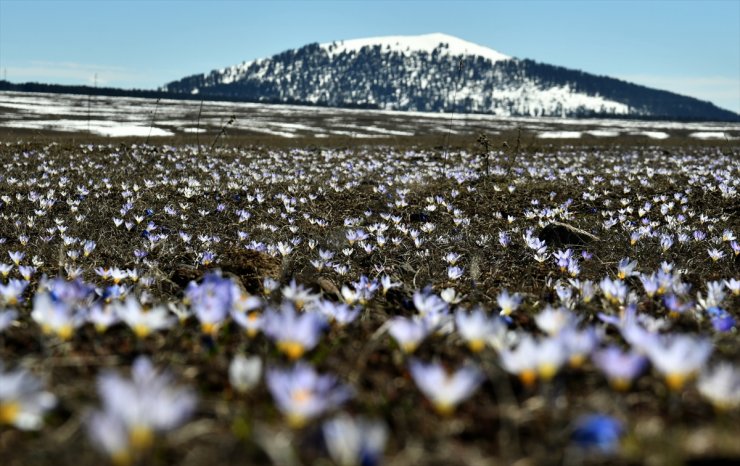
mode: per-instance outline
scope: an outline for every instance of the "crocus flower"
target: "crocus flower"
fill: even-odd
[[[415,291],[413,297],[413,302],[416,309],[421,316],[446,313],[448,309],[448,304],[429,289],[425,289],[420,291]]]
[[[708,339],[686,335],[667,335],[663,338],[654,340],[646,349],[647,354],[655,368],[664,376],[669,387],[674,390],[678,390],[702,368],[712,351],[712,344]]]
[[[104,305],[97,303],[91,307],[86,319],[94,325],[97,331],[101,333],[106,331],[111,326],[120,321],[119,317],[112,305]]]
[[[298,314],[290,302],[284,302],[279,310],[273,309],[268,309],[263,316],[264,320],[262,326],[264,334],[275,342],[279,350],[291,359],[299,359],[305,352],[314,348],[320,340],[321,334],[326,326],[326,321],[323,316],[313,311],[309,311]]]
[[[512,349],[503,348],[500,352],[500,358],[502,366],[507,372],[517,375],[525,386],[532,386],[537,378],[537,367],[538,363],[537,356],[538,348],[536,342],[529,334],[525,334],[521,339],[516,347]]]
[[[9,328],[18,315],[17,311],[13,309],[0,309],[0,333]]]
[[[31,314],[32,319],[41,327],[43,333],[48,334],[54,334],[62,340],[69,340],[73,335],[75,330],[85,322],[86,316],[84,311],[78,310],[63,300],[55,299],[51,293],[45,292],[39,292],[34,296]]]
[[[431,331],[430,325],[426,319],[411,319],[401,316],[397,316],[391,319],[389,329],[389,333],[394,339],[405,353],[413,353],[421,342],[428,336]]]
[[[262,371],[262,361],[258,356],[247,357],[241,354],[237,354],[231,361],[228,372],[230,385],[236,390],[241,393],[245,393],[255,386],[259,381]]]
[[[279,369],[268,369],[266,376],[267,385],[278,407],[290,425],[296,428],[302,427],[307,422],[325,412],[338,406],[352,396],[352,391],[346,386],[342,384],[332,375],[320,375],[312,367],[305,363],[299,362],[293,368],[285,370]]]
[[[575,423],[571,437],[576,445],[587,450],[594,450],[607,454],[616,452],[619,447],[619,442],[624,430],[622,423],[613,417],[601,414],[594,414],[579,418]]]
[[[93,442],[113,458],[119,460],[130,458],[136,453],[149,448],[153,442],[156,434],[165,432],[179,427],[192,415],[196,405],[196,397],[190,389],[178,387],[172,384],[172,377],[167,373],[159,373],[148,358],[141,356],[133,362],[130,380],[110,371],[98,377],[98,391],[104,408],[91,416],[88,432]]]
[[[4,263],[0,263],[0,274],[3,278],[7,278],[9,274],[12,270],[14,266],[11,264]]]
[[[499,317],[490,318],[482,308],[478,307],[468,313],[461,309],[458,309],[455,314],[456,327],[459,334],[468,345],[471,351],[478,352],[482,350],[491,335],[498,333],[500,327],[506,327]]]
[[[548,305],[545,309],[535,316],[535,321],[539,329],[550,335],[556,335],[566,328],[575,326],[577,323],[577,317],[569,310],[562,307],[556,309]]]
[[[337,303],[326,300],[320,299],[312,303],[308,310],[315,310],[324,316],[330,322],[335,322],[340,328],[354,321],[359,315],[361,308],[356,306],[351,307],[351,306],[345,303]]]
[[[232,319],[241,327],[245,330],[248,337],[253,338],[261,330],[264,320],[261,312],[257,311],[245,312],[237,312],[232,310],[231,315]]]
[[[44,391],[41,381],[25,369],[18,369],[11,371],[5,371],[3,364],[0,360],[0,425],[5,424],[12,425],[22,430],[37,430],[42,427],[44,414],[56,405],[56,397],[51,393]]]
[[[221,277],[220,272],[213,272],[206,275],[201,283],[190,282],[185,291],[185,298],[193,310],[194,315],[198,318],[203,332],[210,335],[214,335],[227,316],[232,306],[234,295],[233,289],[236,285],[231,280]]]
[[[12,262],[17,266],[19,265],[20,261],[22,261],[25,256],[25,253],[21,251],[9,251],[8,254]]]
[[[709,371],[702,373],[697,382],[697,388],[702,395],[706,398],[719,410],[727,410],[740,407],[740,370],[736,367],[729,363],[720,363]]]
[[[456,292],[455,288],[448,287],[440,292],[440,296],[443,300],[449,304],[457,304],[461,302],[464,297]]]
[[[301,310],[304,306],[306,304],[319,298],[319,295],[312,292],[302,285],[297,284],[295,280],[292,280],[289,285],[282,288],[283,298],[292,302],[297,310]]]
[[[513,312],[518,309],[522,301],[522,299],[518,293],[510,295],[506,289],[503,289],[499,294],[497,298],[497,303],[501,309],[501,315],[505,316],[509,316]]]
[[[322,429],[323,436],[330,456],[338,466],[375,466],[379,463],[384,450],[388,435],[388,430],[385,424],[380,421],[361,418],[354,419],[345,414],[341,414],[323,423]]]
[[[577,329],[573,327],[568,327],[561,332],[561,340],[565,347],[568,354],[569,365],[574,368],[580,367],[599,342],[602,336],[602,334],[592,327],[587,327],[583,329]]]
[[[736,321],[732,315],[723,309],[716,306],[713,306],[706,309],[707,314],[709,314],[712,325],[715,330],[719,332],[726,332],[731,330],[735,327]]]
[[[176,323],[176,319],[170,315],[166,307],[162,306],[158,306],[148,310],[143,309],[138,300],[134,296],[129,296],[124,303],[116,302],[114,308],[119,318],[129,326],[139,338],[143,338],[156,331],[170,328]]]
[[[503,349],[499,354],[502,366],[507,372],[518,375],[522,383],[526,386],[532,386],[538,377],[545,381],[552,379],[568,359],[568,352],[562,337],[550,337],[537,341],[529,335],[525,334],[514,349]]]
[[[614,305],[620,304],[624,304],[626,300],[628,292],[628,288],[623,281],[618,279],[612,280],[608,277],[605,277],[600,283],[599,285],[605,298]]]
[[[416,360],[411,360],[409,368],[412,376],[418,387],[431,402],[440,414],[451,414],[459,403],[470,397],[477,389],[484,379],[482,372],[476,367],[471,365],[465,366],[452,373],[448,373],[444,367],[438,363],[425,364]]]
[[[0,283],[0,300],[7,305],[15,305],[23,301],[22,295],[29,283],[29,282],[25,280],[12,279],[6,284]]]
[[[611,346],[599,351],[593,355],[593,360],[595,364],[606,376],[612,387],[618,390],[627,390],[631,385],[634,379],[643,372],[647,364],[647,359],[643,355],[632,352],[624,352],[616,346]]]
[[[624,258],[619,261],[618,266],[618,271],[617,275],[620,280],[624,280],[625,278],[630,277],[635,275],[639,275],[635,270],[637,265],[637,261],[632,261],[628,258]]]

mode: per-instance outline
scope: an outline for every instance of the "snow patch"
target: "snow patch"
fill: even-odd
[[[652,139],[658,139],[660,140],[669,138],[669,134],[665,132],[659,131],[643,131],[641,132],[636,132],[630,133],[630,135],[645,136]]]
[[[615,137],[619,136],[620,133],[618,131],[606,130],[588,130],[590,131],[586,131],[586,133],[592,136],[599,137]]]
[[[57,120],[45,120],[35,120],[4,122],[3,126],[17,128],[70,132],[82,132],[86,131],[104,136],[115,137],[137,136],[144,137],[152,136],[156,137],[165,136],[172,136],[175,134],[168,130],[156,127],[152,127],[124,122],[108,120],[67,120],[63,119]]]
[[[726,133],[722,132],[694,132],[690,134],[690,137],[704,140],[717,139],[721,140],[728,139],[735,139],[729,137]]]
[[[494,62],[512,58],[490,48],[466,41],[450,35],[439,33],[422,35],[410,36],[387,36],[337,41],[320,45],[331,57],[346,52],[356,52],[367,46],[372,47],[380,45],[383,52],[390,51],[406,55],[415,52],[424,52],[431,53],[438,48],[443,55],[453,56],[466,55],[481,56]],[[440,49],[441,44],[447,44],[447,46]]]
[[[538,134],[537,138],[546,139],[578,139],[581,137],[582,133],[578,131],[546,131]]]

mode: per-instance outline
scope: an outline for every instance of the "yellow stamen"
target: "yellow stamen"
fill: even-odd
[[[533,370],[529,369],[523,371],[519,373],[519,378],[523,385],[528,388],[533,386],[537,378],[537,373]]]
[[[56,333],[59,338],[64,341],[68,341],[72,336],[74,332],[74,327],[73,329],[72,325],[67,324],[62,326],[58,329],[57,329]]]
[[[435,402],[434,407],[438,414],[445,416],[451,416],[453,413],[454,415],[455,407],[453,404],[445,402]]]
[[[20,407],[19,403],[14,401],[0,403],[0,424],[13,424],[15,421],[20,411]]]
[[[405,342],[400,345],[401,348],[403,352],[409,354],[413,353],[416,349],[419,343],[415,342]]]
[[[305,352],[305,348],[300,343],[292,341],[282,341],[278,342],[277,346],[280,351],[293,360],[300,358]]]
[[[286,420],[288,424],[291,428],[297,429],[301,428],[305,425],[307,421],[307,417],[297,414],[294,413],[286,415]]]
[[[128,466],[133,463],[133,459],[131,455],[128,450],[123,450],[112,453],[110,457],[113,464],[117,466]]]
[[[153,444],[154,438],[154,434],[151,428],[147,426],[134,426],[129,433],[129,437],[131,448],[139,451],[148,449]]]
[[[616,390],[623,392],[629,390],[631,386],[631,381],[626,378],[622,378],[616,377],[618,378],[613,378],[609,380],[611,387]]]
[[[202,332],[207,334],[213,336],[216,334],[219,328],[219,324],[217,323],[203,323],[202,322],[201,327]]]
[[[150,328],[143,324],[136,324],[133,328],[133,330],[135,334],[138,338],[144,338],[149,335],[150,331]]]
[[[468,346],[471,351],[477,353],[483,350],[485,346],[485,341],[480,339],[475,339],[477,340],[472,340],[468,342]]]
[[[569,360],[569,364],[571,368],[580,368],[583,364],[585,361],[585,356],[582,354],[574,354],[570,356]]]
[[[683,388],[683,387],[690,377],[690,374],[680,373],[670,373],[665,376],[666,382],[669,388],[674,391],[677,391]]]
[[[538,371],[540,378],[546,381],[551,380],[556,374],[558,369],[556,365],[547,363],[542,365],[538,366]]]

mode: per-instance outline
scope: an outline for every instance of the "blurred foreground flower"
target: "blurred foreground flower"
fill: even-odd
[[[0,333],[9,328],[18,315],[17,311],[13,309],[0,309]]]
[[[595,353],[592,357],[595,364],[606,376],[613,388],[617,390],[628,390],[634,379],[642,373],[647,364],[646,358],[642,354],[631,352],[624,352],[616,346],[611,346]]]
[[[120,319],[126,323],[134,332],[138,338],[143,338],[147,336],[151,333],[163,329],[167,329],[173,326],[177,322],[176,318],[169,313],[166,307],[160,306],[147,310],[143,309],[138,300],[134,296],[129,296],[123,304],[119,303],[115,303],[115,309]]]
[[[185,291],[185,302],[190,305],[193,313],[199,321],[203,332],[212,336],[216,333],[228,315],[233,303],[235,293],[233,289],[237,286],[230,280],[222,277],[220,271],[207,273],[200,284],[193,281],[189,283]]]
[[[21,430],[36,430],[41,428],[43,415],[57,404],[54,394],[44,391],[40,380],[25,369],[21,369],[5,372],[3,364],[0,360],[0,425],[5,424],[13,425]]]
[[[247,357],[238,353],[232,360],[229,366],[229,380],[232,387],[238,392],[245,393],[258,384],[262,373],[262,361],[258,356]]]
[[[350,397],[352,393],[350,388],[340,383],[334,375],[320,375],[308,364],[299,361],[292,369],[283,370],[279,369],[268,369],[266,376],[267,385],[280,410],[286,417],[287,422],[293,427],[298,428],[304,426],[306,422],[328,410],[338,406]]]
[[[389,322],[389,333],[394,339],[403,351],[408,354],[413,353],[419,345],[430,333],[431,329],[427,319],[414,319],[401,316],[395,316]]]
[[[662,339],[657,339],[647,346],[647,354],[655,368],[663,375],[669,388],[673,390],[680,390],[689,379],[693,378],[702,367],[712,352],[712,344],[710,340],[689,335],[672,335],[668,334]]]
[[[340,466],[373,466],[379,464],[388,436],[387,427],[381,421],[367,420],[363,418],[354,419],[346,414],[341,414],[325,422],[322,429],[325,442],[331,458]]]
[[[306,352],[314,348],[319,342],[323,331],[326,326],[326,321],[322,315],[314,311],[309,311],[298,313],[291,302],[285,301],[279,310],[269,309],[264,313],[262,328],[265,335],[275,342],[280,351],[293,360],[300,358]]]
[[[33,306],[31,314],[32,319],[41,327],[43,333],[48,335],[53,334],[65,341],[71,339],[76,329],[86,322],[86,317],[85,310],[81,309],[76,309],[67,302],[59,298],[58,296],[48,292],[37,292],[33,299]]]
[[[521,304],[522,300],[521,296],[517,293],[510,295],[506,289],[503,289],[497,297],[497,303],[501,309],[500,314],[504,316],[509,316],[512,312],[516,311]]]
[[[499,354],[502,366],[507,372],[517,375],[522,383],[528,387],[533,386],[538,377],[545,381],[551,380],[558,372],[562,366],[569,358],[568,352],[564,342],[560,337],[549,337],[538,341],[526,333],[514,349],[502,349]]]
[[[736,367],[729,363],[721,363],[708,372],[702,374],[697,383],[697,387],[700,393],[706,398],[719,410],[727,410],[740,407],[740,371]]]
[[[506,325],[499,316],[489,317],[481,307],[477,307],[468,313],[458,308],[455,314],[455,321],[457,330],[461,337],[467,344],[470,350],[474,352],[480,352],[489,340],[491,336],[499,334],[506,329]]]
[[[622,423],[613,417],[601,414],[594,414],[582,417],[576,421],[571,437],[574,443],[580,447],[589,450],[594,450],[603,453],[615,453],[619,447],[619,442],[624,430]]]
[[[113,373],[105,373],[98,377],[98,389],[103,405],[103,410],[94,412],[88,420],[88,435],[95,445],[110,456],[116,464],[129,464],[143,451],[147,449],[153,444],[155,434],[164,432],[177,428],[191,416],[196,406],[196,397],[189,388],[179,388],[172,385],[172,377],[167,373],[158,373],[148,358],[143,356],[136,359],[132,366],[132,376],[130,380]]]
[[[419,388],[432,403],[437,411],[441,414],[451,414],[459,403],[470,397],[477,389],[483,380],[483,375],[477,367],[470,365],[462,368],[452,373],[448,373],[444,367],[438,363],[425,364],[413,359],[410,364],[410,371],[413,378]]]

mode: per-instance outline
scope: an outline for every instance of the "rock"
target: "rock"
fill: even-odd
[[[546,241],[548,245],[556,246],[579,245],[584,245],[594,241],[600,241],[598,237],[586,231],[565,223],[554,221],[544,227],[538,236],[542,240]]]
[[[183,288],[191,281],[200,280],[208,271],[218,269],[239,278],[247,291],[256,292],[262,289],[262,280],[266,277],[279,279],[281,272],[281,261],[265,253],[245,248],[233,248],[218,255],[215,262],[206,266],[193,266],[185,264],[178,264],[172,273],[171,280]]]

